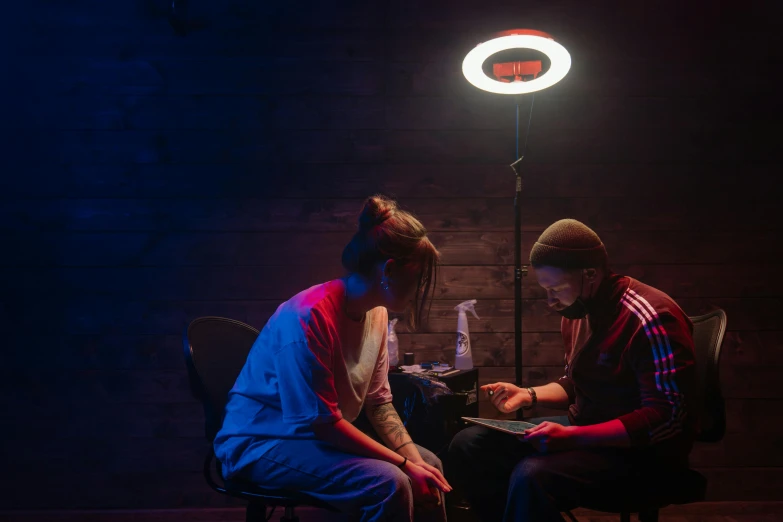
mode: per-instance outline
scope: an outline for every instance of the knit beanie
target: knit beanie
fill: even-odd
[[[549,226],[541,235],[532,247],[530,255],[530,262],[534,267],[543,266],[549,266],[566,269],[596,268],[603,267],[608,263],[608,257],[604,245],[597,234],[591,229],[579,221],[572,219],[562,219]]]

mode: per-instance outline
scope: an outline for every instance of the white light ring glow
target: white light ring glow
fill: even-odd
[[[562,79],[569,71],[571,64],[571,57],[567,50],[561,45],[552,39],[534,35],[524,34],[514,34],[496,38],[480,44],[468,53],[463,61],[462,71],[464,75],[469,82],[478,88],[489,92],[501,94],[522,94],[541,90],[550,87]],[[483,64],[489,57],[498,52],[516,48],[524,48],[536,50],[546,55],[550,60],[551,64],[549,70],[538,78],[528,81],[518,81],[507,83],[495,80],[487,76],[482,69]]]

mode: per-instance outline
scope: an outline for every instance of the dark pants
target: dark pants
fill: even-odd
[[[637,476],[649,469],[655,463],[649,452],[618,448],[585,449],[551,453],[537,453],[530,444],[518,440],[515,436],[479,426],[473,426],[458,433],[451,442],[446,463],[447,480],[461,492],[481,520],[485,522],[533,522],[564,521],[559,512],[577,507],[586,496],[595,494],[608,484]],[[537,423],[547,419],[529,419]],[[561,424],[567,424],[567,419],[559,419]]]

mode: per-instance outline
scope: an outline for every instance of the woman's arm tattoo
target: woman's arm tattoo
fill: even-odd
[[[392,403],[388,403],[376,406],[371,411],[372,424],[376,427],[376,429],[381,431],[380,435],[385,435],[391,440],[397,443],[402,443],[408,434],[406,429],[395,409]]]

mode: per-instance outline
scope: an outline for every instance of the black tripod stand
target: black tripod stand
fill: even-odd
[[[519,98],[516,104],[516,159],[510,166],[515,174],[514,221],[515,219],[514,234],[515,247],[514,252],[514,322],[515,344],[515,385],[522,387],[523,376],[522,335],[522,279],[528,272],[527,265],[523,266],[521,258],[521,205],[522,181],[520,166],[526,150],[535,95],[533,92],[531,99],[528,124],[521,156],[519,150]],[[523,419],[523,411],[521,407],[517,412],[517,419]]]

